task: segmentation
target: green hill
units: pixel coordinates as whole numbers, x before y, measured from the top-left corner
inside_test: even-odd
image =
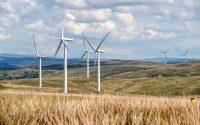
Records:
[[[168,96],[173,95],[200,95],[200,62],[192,62],[185,64],[174,64],[162,65],[158,63],[143,62],[129,61],[109,61],[101,67],[102,83],[102,91],[106,93],[119,93],[134,94],[157,95],[155,96],[166,95]],[[96,69],[93,67],[91,67],[91,79],[86,79],[86,68],[75,68],[69,69],[69,88],[70,92],[95,92],[96,88]],[[27,77],[20,80],[20,75],[29,74],[26,72],[38,73],[38,70],[23,70],[16,70],[4,72],[1,72],[8,75],[13,78],[11,79],[3,80],[4,86],[11,89],[24,89],[24,86],[27,90],[32,89],[30,90],[44,91],[38,88],[38,78],[31,78]],[[43,72],[44,79],[43,80],[44,90],[48,91],[53,89],[53,91],[62,92],[63,84],[63,70],[47,70]],[[158,77],[162,75],[164,77]]]

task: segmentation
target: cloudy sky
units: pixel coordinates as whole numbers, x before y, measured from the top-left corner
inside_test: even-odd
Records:
[[[67,37],[74,38],[74,42],[69,44],[69,57],[80,57],[83,52],[83,46],[81,32],[83,32],[94,45],[98,44],[107,32],[111,32],[110,36],[106,40],[101,49],[106,51],[103,55],[104,58],[133,59],[156,57],[160,56],[159,51],[170,48],[168,56],[176,57],[184,53],[190,47],[190,57],[200,57],[200,0],[64,0],[64,18],[65,36]],[[21,54],[34,55],[34,49],[31,35],[34,34],[41,54],[47,56],[53,56],[58,45],[59,38],[61,34],[60,21],[61,14],[60,5],[60,0],[0,0],[0,53]],[[62,50],[61,50],[58,57],[62,57]]]

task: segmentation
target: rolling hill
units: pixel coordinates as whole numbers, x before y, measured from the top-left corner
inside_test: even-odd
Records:
[[[200,62],[196,61],[191,62],[187,63],[180,63],[170,64],[164,65],[160,63],[144,61],[122,60],[103,60],[101,69],[102,85],[102,91],[106,93],[121,93],[132,94],[159,95],[200,95]],[[33,66],[24,67],[17,64],[20,62],[16,63],[17,67],[15,70],[0,70],[0,79],[3,84],[4,88],[11,89],[23,89],[41,91],[38,87],[38,73],[37,66],[33,67]],[[91,78],[86,80],[86,64],[84,60],[72,59],[68,65],[69,69],[69,86],[70,92],[95,92],[96,80],[96,69],[93,65],[93,62],[91,62],[90,72]],[[45,91],[49,91],[49,89],[56,88],[52,91],[62,92],[63,82],[63,65],[61,59],[56,60],[58,64],[51,64],[52,59],[46,59],[47,63],[43,66],[44,86]],[[26,59],[30,59],[28,56],[21,65],[28,62]],[[9,60],[8,58],[3,61]]]

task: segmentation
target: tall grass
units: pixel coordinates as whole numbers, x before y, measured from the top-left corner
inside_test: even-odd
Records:
[[[0,82],[0,90],[4,88],[4,87]]]
[[[178,125],[184,124],[189,125],[200,125],[200,111],[199,107],[192,107],[189,102],[189,98],[185,97],[179,98],[157,97],[132,96],[112,95],[98,95],[94,94],[88,95],[82,95],[68,94],[67,96],[60,94],[47,94],[49,93],[38,94],[33,92],[27,93],[4,92],[0,92],[0,123],[4,124],[13,125],[67,125],[110,125],[108,124],[115,125],[147,125],[169,125],[173,124]]]

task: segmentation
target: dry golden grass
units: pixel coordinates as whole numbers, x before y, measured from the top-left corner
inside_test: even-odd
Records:
[[[74,125],[121,125],[160,125],[200,125],[200,111],[199,106],[195,107],[191,106],[189,97],[160,97],[121,95],[95,94],[68,94],[66,95],[57,93],[42,93],[30,91],[31,92],[21,92],[10,90],[12,91],[0,91],[0,122],[5,124],[12,125]]]

